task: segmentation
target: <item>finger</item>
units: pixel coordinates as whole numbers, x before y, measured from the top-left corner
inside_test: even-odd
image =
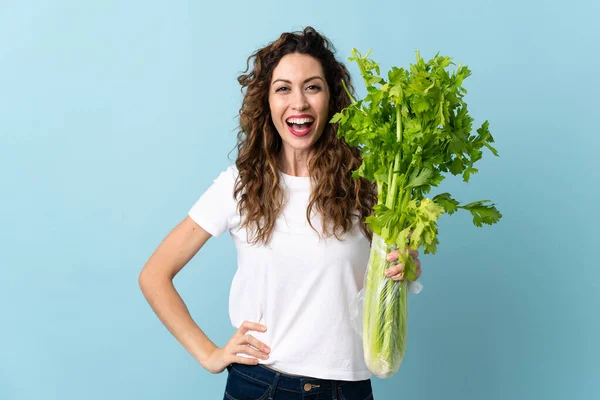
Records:
[[[404,267],[402,263],[400,263],[396,265],[388,268],[385,271],[385,275],[389,277],[396,275],[403,271],[403,267]]]
[[[421,276],[422,272],[422,269],[419,267],[416,272],[416,275],[417,279]]]
[[[406,248],[402,250],[402,252],[399,250],[395,250],[391,252],[387,255],[387,261],[391,262],[398,258],[400,254],[405,254],[407,250],[408,249]],[[417,259],[419,255],[419,251],[408,248],[410,252],[410,253],[414,259]]]
[[[416,266],[418,267],[416,268],[420,268],[421,266],[421,260],[417,259],[414,260]]]
[[[391,262],[397,260],[399,256],[400,252],[399,250],[394,250],[388,254],[386,258],[388,262]]]
[[[403,279],[404,277],[404,272],[400,272],[402,273],[392,276],[392,279],[398,281]]]
[[[255,358],[251,358],[239,356],[236,356],[234,357],[235,363],[250,365],[255,365],[259,364],[259,360]]]
[[[267,327],[263,325],[255,322],[249,321],[244,321],[241,325],[237,332],[238,336],[242,336],[247,333],[248,330],[252,330],[262,332],[266,331]]]
[[[242,353],[258,358],[264,359],[268,359],[268,354],[264,352],[260,351],[253,347],[249,345],[239,345],[235,347],[235,352],[234,354]]]
[[[260,350],[266,353],[270,353],[270,348],[265,344],[257,339],[253,336],[249,334],[245,334],[242,338],[241,344],[248,344],[254,346],[255,348]]]
[[[395,250],[391,252],[387,255],[386,260],[389,262],[393,262],[398,260],[400,255],[400,254],[404,254],[406,253],[406,249],[401,250],[403,251],[397,250]]]

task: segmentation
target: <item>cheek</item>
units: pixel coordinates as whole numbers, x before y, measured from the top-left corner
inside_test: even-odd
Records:
[[[270,112],[274,123],[279,124],[283,113],[283,111],[284,107],[275,100],[275,101],[270,102]]]
[[[329,109],[329,106],[330,100],[329,96],[325,96],[321,99],[321,103],[320,107],[321,111],[321,115],[327,117]]]
[[[324,121],[325,124],[328,123],[328,118],[329,110],[328,103],[325,103],[322,108],[321,111],[321,117]]]

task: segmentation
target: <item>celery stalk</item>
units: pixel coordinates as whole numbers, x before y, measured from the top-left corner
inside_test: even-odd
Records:
[[[386,277],[383,272],[391,265],[386,259],[386,254],[393,250],[393,246],[387,246],[382,238],[378,235],[374,234],[368,265],[363,316],[363,347],[365,351],[365,360],[370,371],[379,378],[386,378],[394,374],[399,368],[405,353],[407,332],[407,315],[408,309],[407,280],[395,281]]]
[[[459,209],[467,210],[473,215],[473,225],[494,224],[503,216],[489,200],[481,200],[462,205],[448,193],[440,193],[430,198],[425,196],[445,179],[444,174],[461,175],[465,183],[479,170],[473,166],[482,158],[482,148],[486,148],[498,157],[487,119],[472,136],[471,131],[473,119],[469,114],[463,98],[466,91],[461,84],[472,72],[460,62],[454,72],[445,69],[454,64],[450,57],[437,55],[427,62],[416,51],[416,63],[406,68],[392,67],[385,78],[380,75],[379,65],[368,57],[370,51],[363,56],[353,47],[351,61],[356,61],[367,89],[367,95],[358,101],[341,81],[352,103],[331,118],[330,123],[338,124],[337,136],[344,139],[349,145],[361,149],[362,164],[351,175],[356,179],[362,178],[377,184],[377,203],[373,207],[373,213],[364,220],[374,233],[365,281],[363,319],[363,347],[367,367],[379,378],[389,377],[397,371],[405,354],[407,334],[407,283],[417,278],[417,270],[409,251],[402,252],[398,261],[403,264],[404,280],[396,281],[385,276],[384,271],[390,266],[386,259],[387,254],[396,249],[405,250],[423,248],[424,254],[435,254],[437,249],[438,219],[444,213],[451,215]]]

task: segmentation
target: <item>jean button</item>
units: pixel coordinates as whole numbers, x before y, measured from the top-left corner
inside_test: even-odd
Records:
[[[304,390],[308,392],[309,391],[311,390],[311,385],[310,383],[306,383],[304,386]]]

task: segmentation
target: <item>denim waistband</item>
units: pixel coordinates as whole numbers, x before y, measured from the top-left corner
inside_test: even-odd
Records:
[[[287,374],[270,369],[260,364],[256,365],[250,365],[234,363],[227,367],[229,372],[232,368],[238,373],[245,375],[248,377],[272,386],[272,389],[282,390],[297,393],[314,394],[323,393],[331,390],[337,394],[337,387],[344,385],[348,381],[322,379],[304,376],[296,376]]]

